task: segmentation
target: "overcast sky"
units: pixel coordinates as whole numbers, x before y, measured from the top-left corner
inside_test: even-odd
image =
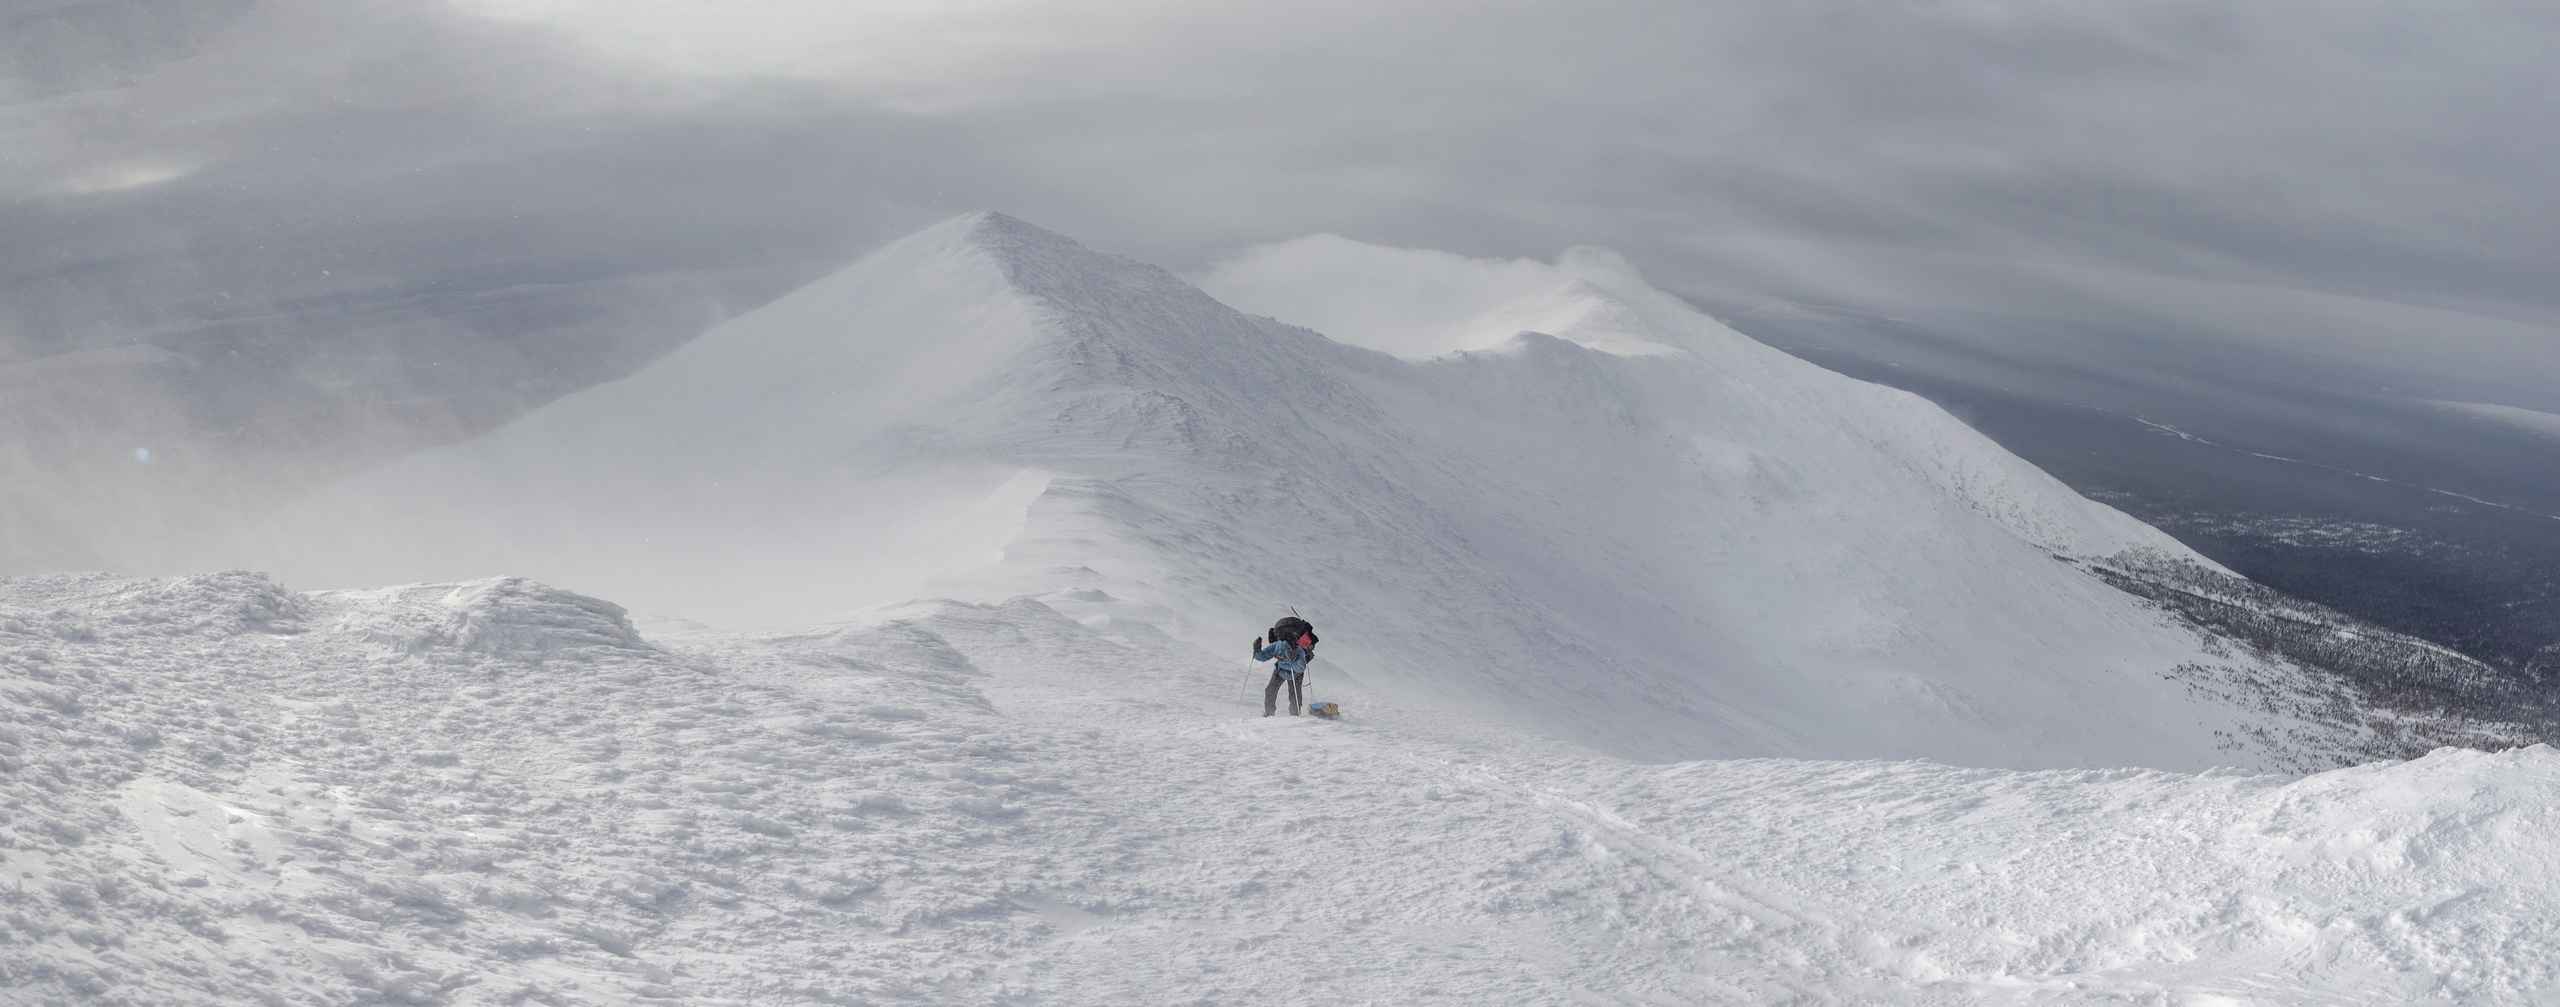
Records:
[[[301,260],[335,256],[364,278],[510,264],[537,271],[719,266],[845,254],[951,211],[1000,207],[1100,245],[1188,268],[1233,246],[1323,231],[1480,254],[1548,254],[1577,241],[1647,251],[1817,239],[2293,285],[2542,318],[2560,307],[2554,7],[2530,3],[2170,2],[1228,2],[479,0],[354,2],[189,0],[126,7],[21,1],[0,180],[16,223],[56,242],[45,256],[115,270],[158,255],[153,280],[324,287]],[[201,256],[268,239],[304,248],[207,267]],[[64,39],[98,49],[91,60],[54,56]]]

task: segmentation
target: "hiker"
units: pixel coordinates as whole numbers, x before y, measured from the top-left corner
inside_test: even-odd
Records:
[[[1318,641],[1311,624],[1294,615],[1283,619],[1272,627],[1268,644],[1260,637],[1255,639],[1253,657],[1256,661],[1276,660],[1275,670],[1265,690],[1265,717],[1275,715],[1278,693],[1285,681],[1289,691],[1289,709],[1292,716],[1300,716],[1307,664],[1312,660],[1312,648]]]

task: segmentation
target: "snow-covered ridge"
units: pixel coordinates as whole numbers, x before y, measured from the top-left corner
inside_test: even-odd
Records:
[[[1747,394],[1767,385],[1796,386],[1846,415],[1797,417],[1801,422],[1833,422],[1859,435],[1887,438],[1880,448],[1904,456],[1946,492],[2040,547],[2061,555],[2096,558],[2135,549],[2220,571],[2220,567],[2168,536],[2104,504],[2088,500],[1917,395],[1833,374],[1750,339],[1645,282],[1638,267],[1610,250],[1577,246],[1554,262],[1473,260],[1432,251],[1374,246],[1327,234],[1248,250],[1199,278],[1203,288],[1245,311],[1263,311],[1328,332],[1353,334],[1350,341],[1415,360],[1502,349],[1523,332],[1536,332],[1616,355],[1645,356],[1682,351],[1709,364],[1719,379]]]
[[[2301,778],[2124,770],[2020,773],[1913,762],[1727,761],[1643,766],[1391,706],[1342,722],[1236,717],[1246,670],[1159,635],[1101,632],[1031,600],[911,605],[864,622],[761,635],[658,628],[633,638],[610,604],[520,580],[301,595],[249,574],[155,580],[93,576],[0,579],[0,953],[9,1000],[36,1003],[782,1004],[1479,1003],[2534,1003],[2560,980],[2560,755],[2539,747],[2497,754],[2454,751]]]
[[[700,338],[631,378],[577,393],[477,441],[422,454],[307,500],[226,557],[316,587],[525,575],[663,614],[729,625],[803,623],[923,596],[994,603],[1031,596],[1082,621],[1147,629],[1226,654],[1291,605],[1327,629],[1324,667],[1377,702],[1512,721],[1578,743],[1649,758],[1750,755],[1931,758],[1986,765],[2315,766],[2358,748],[2358,730],[2218,700],[2213,674],[2298,675],[2223,652],[2156,609],[2053,557],[2101,558],[2131,551],[2200,564],[2175,541],[2064,487],[1919,398],[1840,377],[1750,341],[1646,284],[1622,259],[1585,250],[1552,267],[1329,245],[1356,264],[1391,262],[1419,288],[1461,290],[1461,312],[1410,299],[1362,331],[1438,333],[1388,354],[1235,310],[1172,275],[997,214],[939,224]],[[1323,268],[1253,274],[1249,260],[1220,274],[1306,306],[1342,289]]]

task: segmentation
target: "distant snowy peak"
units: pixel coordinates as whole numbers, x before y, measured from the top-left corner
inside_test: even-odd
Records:
[[[1246,317],[1158,267],[1099,251],[1001,213],[979,213],[956,218],[894,243],[819,282],[708,334],[618,387],[598,388],[595,398],[629,400],[645,397],[705,414],[685,421],[729,425],[731,416],[751,418],[761,439],[783,430],[840,445],[873,439],[885,429],[936,429],[984,443],[1104,432],[1113,423],[1150,422],[1154,409],[1096,398],[1177,392],[1187,407],[1231,405],[1247,389],[1288,385],[1314,361],[1338,356],[1346,349],[1319,336]],[[1104,424],[1056,426],[1059,410]]]
[[[1523,332],[1549,335],[1592,349],[1622,356],[1645,356],[1682,352],[1682,348],[1639,312],[1607,290],[1587,280],[1574,280],[1545,292],[1500,305],[1454,327],[1448,348],[1450,352],[1484,351],[1502,348]]]
[[[1621,754],[1668,759],[1723,755],[1930,758],[1975,765],[2307,766],[2366,749],[2361,722],[2308,720],[2225,699],[2224,678],[2291,683],[2299,670],[2231,652],[2107,581],[2091,561],[2139,555],[2108,569],[2210,569],[2172,539],[2067,488],[1920,398],[1825,371],[1746,338],[1658,289],[1612,252],[1576,248],[1552,263],[1482,261],[1321,237],[1261,250],[1193,283],[1000,214],[974,214],[931,227],[698,338],[630,377],[573,394],[477,440],[414,456],[304,501],[226,559],[317,588],[523,575],[647,612],[733,626],[815,623],[922,597],[988,603],[1031,597],[1084,624],[1195,645],[1204,668],[1237,660],[1236,645],[1293,607],[1327,629],[1318,680],[1370,704],[1492,717]],[[561,624],[609,642],[612,613],[561,610]],[[473,637],[540,653],[541,635]]]
[[[1053,375],[1071,383],[1108,382],[1222,400],[1250,386],[1269,391],[1292,386],[1296,377],[1344,360],[1346,348],[1313,332],[1274,325],[1246,316],[1159,267],[1100,251],[1001,213],[970,216],[961,242],[1000,270],[1011,293],[1036,306],[1052,354],[1041,355],[1042,363],[1071,365],[1082,370]]]
[[[1625,356],[1661,353],[1666,347],[1699,348],[1681,340],[1659,319],[1662,294],[1643,282],[1638,268],[1611,250],[1585,246],[1569,249],[1553,263],[1524,259],[1504,261],[1470,259],[1443,252],[1376,246],[1333,235],[1319,235],[1253,249],[1194,278],[1201,288],[1228,305],[1321,332],[1335,340],[1418,361],[1452,353],[1498,349],[1521,332],[1537,332]]]
[[[1554,262],[1477,260],[1434,251],[1390,248],[1325,234],[1250,250],[1198,278],[1202,287],[1229,303],[1419,362],[1455,353],[1501,351],[1525,333],[1541,334],[1621,357],[1687,354],[1710,376],[1704,394],[1719,395],[1761,415],[1734,415],[1730,432],[1800,430],[1806,424],[1828,425],[1902,459],[1945,492],[2039,548],[2058,555],[2097,559],[2129,551],[2228,572],[2167,535],[2104,504],[2089,500],[1916,395],[1838,375],[1753,340],[1646,281],[1637,267],[1611,250],[1586,246],[1569,249]]]
[[[644,436],[623,438],[679,457],[744,454],[756,466],[780,456],[828,458],[894,427],[963,426],[986,405],[1037,407],[1079,387],[1102,383],[1148,385],[1246,354],[1275,369],[1290,348],[1270,346],[1275,334],[1156,267],[1101,252],[1002,214],[980,212],[928,228],[696,339],[631,378],[572,396],[501,439],[555,438],[569,425],[641,422]],[[1302,355],[1324,341],[1301,333],[1294,349]]]

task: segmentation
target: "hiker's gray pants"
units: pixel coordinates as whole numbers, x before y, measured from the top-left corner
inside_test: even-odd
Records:
[[[1265,715],[1269,716],[1275,713],[1278,694],[1284,682],[1288,685],[1290,713],[1294,716],[1299,716],[1302,704],[1302,675],[1293,676],[1282,670],[1276,668],[1265,691]]]

